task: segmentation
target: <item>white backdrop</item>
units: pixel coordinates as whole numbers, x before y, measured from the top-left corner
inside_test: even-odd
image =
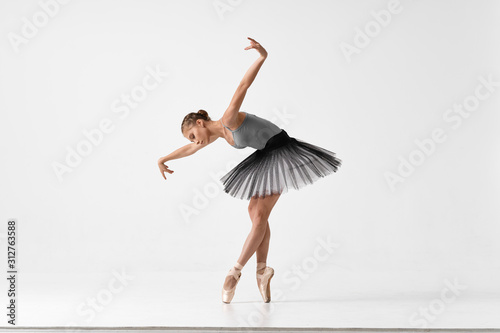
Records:
[[[5,258],[7,220],[18,220],[18,267],[24,282],[46,273],[68,280],[77,275],[125,270],[131,274],[176,271],[227,271],[236,262],[251,226],[246,202],[223,193],[219,177],[255,150],[251,148],[236,150],[220,139],[194,155],[165,163],[176,172],[163,180],[157,165],[157,159],[190,142],[181,135],[180,123],[187,113],[205,108],[213,119],[219,119],[229,104],[238,83],[259,54],[254,50],[245,51],[250,36],[262,44],[269,53],[241,108],[270,120],[293,136],[336,152],[344,163],[338,172],[298,191],[292,190],[280,197],[270,217],[271,241],[268,264],[281,272],[289,286],[303,282],[303,290],[314,289],[314,280],[331,279],[334,288],[348,292],[394,290],[405,292],[442,290],[444,279],[457,280],[471,292],[484,293],[500,292],[499,210],[495,207],[500,193],[499,161],[500,3],[496,1],[255,1],[58,1],[0,1],[0,81],[0,141],[2,161],[0,168],[0,218],[2,222],[2,251]],[[255,256],[244,267],[253,273]],[[294,271],[293,266],[310,273],[306,277]]]

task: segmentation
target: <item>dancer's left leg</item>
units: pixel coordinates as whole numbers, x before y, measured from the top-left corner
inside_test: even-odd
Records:
[[[268,227],[268,217],[281,194],[274,194],[274,195],[263,197],[251,197],[248,210],[252,221],[252,228],[243,246],[243,248],[239,258],[236,262],[243,266],[244,266],[250,258],[256,251],[259,246],[263,241]],[[236,281],[232,276],[227,276],[223,287],[228,290],[235,285]]]

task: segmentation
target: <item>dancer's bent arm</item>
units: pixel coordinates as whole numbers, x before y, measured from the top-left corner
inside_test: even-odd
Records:
[[[158,161],[158,165],[162,174],[162,176],[166,179],[164,172],[169,172],[171,175],[174,171],[167,168],[169,167],[164,164],[165,163],[171,160],[178,159],[192,155],[204,146],[195,144],[196,143],[192,143],[184,146],[165,156],[160,158]]]
[[[248,89],[250,87],[262,65],[267,57],[267,51],[258,43],[253,39],[249,38],[252,44],[244,49],[246,50],[254,48],[259,52],[260,56],[250,67],[245,74],[243,78],[239,84],[227,110],[224,112],[223,119],[224,123],[228,126],[233,126],[237,121],[238,113]]]

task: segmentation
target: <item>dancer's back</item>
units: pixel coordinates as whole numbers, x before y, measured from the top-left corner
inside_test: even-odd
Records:
[[[232,146],[238,149],[249,147],[257,149],[263,149],[270,138],[281,132],[281,129],[276,125],[268,120],[247,112],[242,112],[246,114],[246,115],[241,125],[233,131],[223,124],[225,128],[232,132],[234,144]]]

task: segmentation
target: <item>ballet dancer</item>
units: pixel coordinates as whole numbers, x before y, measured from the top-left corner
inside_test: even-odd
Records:
[[[271,122],[254,114],[239,111],[247,91],[268,55],[267,51],[257,41],[248,37],[250,44],[245,50],[254,49],[258,51],[259,57],[250,67],[239,84],[227,109],[220,120],[211,120],[206,110],[201,110],[187,114],[182,121],[181,130],[183,136],[191,142],[158,160],[159,170],[166,181],[165,171],[173,175],[173,171],[165,163],[172,160],[186,157],[211,144],[219,138],[224,138],[228,144],[237,149],[248,147],[257,149],[220,179],[223,185],[224,191],[235,198],[249,200],[248,212],[252,223],[252,228],[244,243],[242,251],[236,263],[229,271],[225,279],[222,290],[222,301],[229,304],[234,296],[236,286],[241,277],[241,271],[249,259],[256,253],[256,273],[257,285],[263,299],[267,303],[271,301],[270,282],[274,274],[274,269],[266,265],[270,239],[270,229],[268,219],[279,197],[290,188],[298,189],[338,170],[343,162],[333,152],[298,139],[288,136],[287,132]]]

